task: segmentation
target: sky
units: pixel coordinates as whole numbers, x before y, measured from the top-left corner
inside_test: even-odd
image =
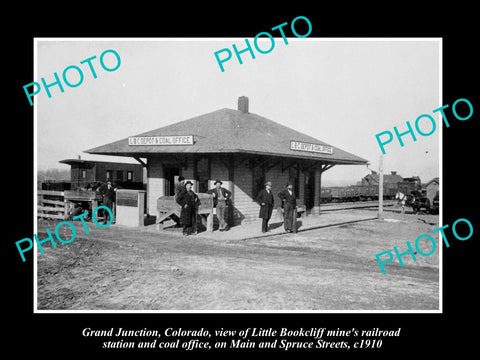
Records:
[[[440,114],[431,112],[441,106],[441,44],[439,39],[356,39],[288,38],[288,46],[280,36],[271,52],[263,55],[253,48],[256,58],[252,59],[248,52],[242,54],[243,65],[234,56],[223,64],[226,72],[221,72],[214,55],[216,51],[237,45],[238,49],[245,48],[245,38],[217,39],[49,39],[36,38],[37,57],[34,81],[40,82],[43,77],[47,84],[54,82],[54,71],[61,78],[64,69],[73,64],[83,71],[83,82],[77,87],[64,86],[63,94],[57,86],[50,87],[51,99],[43,88],[35,98],[37,145],[36,157],[37,169],[69,168],[58,161],[79,156],[83,159],[134,162],[133,158],[92,155],[82,152],[89,149],[223,108],[236,109],[238,96],[248,96],[249,111],[311,136],[368,160],[370,165],[338,165],[322,174],[322,185],[353,185],[372,170],[378,171],[381,150],[374,135],[397,127],[401,133],[407,130],[407,120],[414,129],[416,117],[429,113],[436,121],[436,130],[430,137],[417,134],[415,143],[408,134],[402,138],[405,144],[402,148],[396,139],[385,147],[386,153],[383,157],[384,173],[395,171],[403,177],[420,176],[423,183],[439,175],[441,126]],[[99,63],[100,54],[109,49],[115,50],[122,60],[118,69],[110,72],[104,70]],[[106,53],[104,59],[106,66],[112,68],[117,64],[112,53]],[[80,81],[76,70],[68,70],[67,77],[72,84]],[[95,80],[87,64],[80,61],[96,56],[91,62],[97,76]],[[433,126],[424,119],[418,124],[426,134]],[[269,49],[270,40],[259,41],[260,48]]]

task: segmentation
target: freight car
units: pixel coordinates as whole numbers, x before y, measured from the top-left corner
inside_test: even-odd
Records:
[[[340,187],[338,186],[330,187],[322,187],[320,198],[322,203],[339,202],[346,202],[363,201],[378,200],[379,187],[376,185],[352,185]],[[397,191],[401,191],[406,194],[410,194],[413,192],[418,190],[418,185],[410,182],[401,182],[397,183],[386,183],[383,187],[383,195],[384,199],[394,199]]]

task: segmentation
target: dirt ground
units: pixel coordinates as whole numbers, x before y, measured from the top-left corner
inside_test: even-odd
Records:
[[[210,238],[201,235],[184,237],[173,232],[161,232],[145,228],[141,230],[112,225],[107,228],[99,228],[92,223],[86,223],[91,233],[86,235],[80,222],[75,222],[77,237],[69,244],[59,244],[55,250],[45,243],[45,253],[37,255],[37,309],[42,310],[282,310],[439,310],[439,248],[437,235],[437,248],[433,255],[426,257],[418,255],[415,263],[409,254],[403,257],[405,266],[401,267],[397,259],[385,266],[386,274],[382,274],[374,255],[397,246],[400,252],[407,251],[406,240],[414,246],[417,237],[439,227],[437,215],[416,215],[387,212],[384,220],[371,220],[301,232],[296,234],[284,234],[245,240],[230,240]],[[44,228],[54,229],[58,222],[41,220],[38,224],[39,239],[47,238]],[[423,238],[418,245],[425,254],[431,251],[433,245]],[[70,238],[68,227],[62,226],[64,239]],[[363,212],[373,215],[367,210],[348,210],[348,212]],[[335,214],[342,218],[342,210]]]

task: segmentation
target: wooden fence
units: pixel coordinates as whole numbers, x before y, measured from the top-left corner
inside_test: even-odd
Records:
[[[37,190],[37,217],[56,219],[66,220],[68,216],[68,208],[69,210],[68,202],[64,196],[64,191]]]
[[[83,203],[88,202],[91,209],[92,210],[96,208],[102,200],[102,196],[94,191],[67,190],[63,191],[41,190],[37,190],[37,216],[44,218],[67,220],[71,211],[75,207],[75,203]],[[97,215],[97,220],[103,219],[102,215]]]

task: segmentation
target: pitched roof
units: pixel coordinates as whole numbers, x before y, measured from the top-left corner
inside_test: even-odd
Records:
[[[58,162],[61,163],[69,165],[92,165],[92,166],[98,163],[111,164],[121,165],[134,166],[142,166],[141,164],[129,163],[117,162],[105,161],[93,160],[73,159],[65,159]]]
[[[426,187],[433,183],[439,184],[439,177],[435,177],[433,178],[425,184],[422,186]]]
[[[238,110],[224,108],[137,135],[139,137],[164,136],[194,135],[194,145],[130,145],[127,138],[84,151],[88,153],[95,154],[123,156],[135,156],[144,157],[151,154],[162,153],[244,153],[322,160],[335,163],[348,164],[366,164],[366,160],[312,137],[255,114]],[[292,150],[290,144],[291,140],[307,143],[332,146],[333,154]]]

